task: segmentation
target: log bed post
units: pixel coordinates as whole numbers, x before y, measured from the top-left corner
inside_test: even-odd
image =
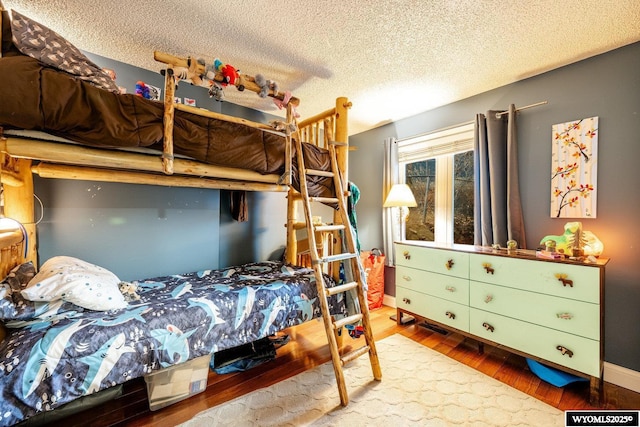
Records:
[[[173,131],[175,108],[175,82],[173,70],[171,66],[168,66],[165,73],[165,86],[164,109],[163,123],[164,127],[163,138],[163,149],[162,160],[164,172],[169,175],[173,174],[173,161],[174,157],[173,150]]]
[[[292,162],[293,158],[292,149],[292,138],[296,135],[295,137],[299,138],[300,134],[297,129],[297,124],[293,112],[293,107],[291,104],[287,104],[286,115],[286,123],[287,125],[285,131],[285,169],[282,178],[282,183],[286,185],[292,185]],[[295,130],[292,131],[291,127],[292,123],[296,126]]]
[[[21,255],[22,261],[32,261],[37,268],[36,231],[36,225],[34,221],[34,199],[33,178],[31,170],[31,160],[13,158],[3,154],[0,180],[3,186],[4,206],[4,214],[7,218],[11,218],[21,223],[24,227],[26,234],[26,257],[24,251]]]
[[[336,101],[335,139],[336,142],[347,143],[348,141],[348,109],[351,108],[352,104],[346,97],[339,97]],[[338,165],[343,177],[344,186],[343,191],[347,191],[348,179],[348,146],[336,146]]]
[[[290,264],[295,264],[297,260],[297,241],[296,232],[294,226],[297,218],[296,211],[297,207],[296,198],[296,190],[291,186],[292,182],[292,138],[290,130],[288,128],[285,143],[285,169],[283,177],[289,187],[287,198],[287,213],[286,234],[285,261]],[[293,110],[291,105],[287,105],[287,113],[286,118],[287,124],[292,123],[294,119],[293,114]],[[301,135],[299,129],[295,129],[295,137],[300,139]]]
[[[297,258],[297,238],[295,224],[297,220],[297,200],[299,200],[300,194],[292,187],[290,187],[287,196],[287,222],[285,226],[287,230],[286,235],[285,261],[290,264],[296,264]]]

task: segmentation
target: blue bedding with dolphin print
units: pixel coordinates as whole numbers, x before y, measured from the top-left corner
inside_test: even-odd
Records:
[[[0,345],[0,425],[11,425],[43,411],[52,410],[75,399],[188,360],[263,338],[281,330],[321,316],[313,270],[275,262],[260,262],[218,270],[210,270],[135,281],[140,300],[129,302],[128,308],[101,312],[83,309],[70,303],[59,304],[56,310],[40,308],[39,313],[47,312],[47,316],[7,322],[8,334]],[[343,293],[330,298],[331,312],[339,317],[347,314]]]

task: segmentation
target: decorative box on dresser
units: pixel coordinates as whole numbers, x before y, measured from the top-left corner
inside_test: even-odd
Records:
[[[604,272],[607,259],[601,258],[591,263],[563,259],[553,260],[536,257],[535,251],[527,250],[508,251],[476,246],[462,245],[444,246],[426,242],[404,241],[396,244],[396,290],[397,320],[400,325],[403,313],[413,315],[437,326],[463,334],[480,342],[501,347],[549,366],[590,380],[590,400],[595,405],[601,400],[604,351],[603,333],[604,327]]]

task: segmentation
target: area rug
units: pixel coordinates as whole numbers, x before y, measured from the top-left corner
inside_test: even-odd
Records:
[[[260,389],[200,413],[181,426],[187,427],[236,426],[408,426],[564,426],[563,412],[450,358],[400,335],[396,334],[376,343],[382,370],[382,382],[374,381],[368,357],[363,356],[348,364],[344,369],[350,403],[345,407],[341,407],[332,364],[327,363],[266,388]]]

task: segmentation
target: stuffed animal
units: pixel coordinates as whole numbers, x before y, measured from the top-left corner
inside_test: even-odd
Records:
[[[119,289],[123,296],[126,302],[136,301],[140,300],[140,296],[137,293],[138,287],[136,284],[128,282],[120,282],[118,285]]]
[[[283,94],[283,98],[281,101],[279,98],[275,97],[273,99],[274,104],[280,109],[286,108],[288,104],[292,97],[292,96],[291,92],[287,91]],[[300,114],[296,111],[294,104],[292,111],[294,117],[299,118]]]
[[[267,82],[272,90],[275,96],[279,91],[279,86],[277,82],[272,80],[267,80]]]
[[[236,85],[236,82],[239,78],[239,72],[234,67],[229,64],[225,64],[221,62],[217,57],[214,61],[214,69],[222,75],[223,81],[220,83],[224,86],[228,85],[228,84],[232,85]]]
[[[222,87],[218,84],[215,82],[211,82],[211,85],[208,92],[210,97],[219,102],[222,102],[224,99],[224,91]]]
[[[189,59],[187,63],[189,67],[183,67],[175,66],[173,69],[173,75],[176,80],[176,84],[181,80],[189,81],[193,84],[199,86],[208,86],[207,80],[201,70],[205,69],[205,61],[202,59],[198,59],[195,61]],[[161,73],[164,77],[165,71],[163,69]]]
[[[152,99],[152,97],[150,89],[143,81],[138,81],[136,84],[136,95],[140,96],[146,99]]]
[[[294,133],[297,129],[297,127],[295,123],[291,123],[287,124],[285,121],[277,120],[273,120],[268,123],[277,131],[282,132]]]
[[[273,90],[274,95],[278,93],[278,84],[274,81],[266,79],[262,74],[257,74],[254,78],[254,82],[260,87],[260,91],[258,95],[263,98],[267,97],[269,94],[269,90]]]
[[[254,78],[256,85],[260,87],[260,92],[258,92],[258,95],[262,98],[263,98],[267,97],[269,89],[269,86],[266,78],[261,74],[256,74]]]

